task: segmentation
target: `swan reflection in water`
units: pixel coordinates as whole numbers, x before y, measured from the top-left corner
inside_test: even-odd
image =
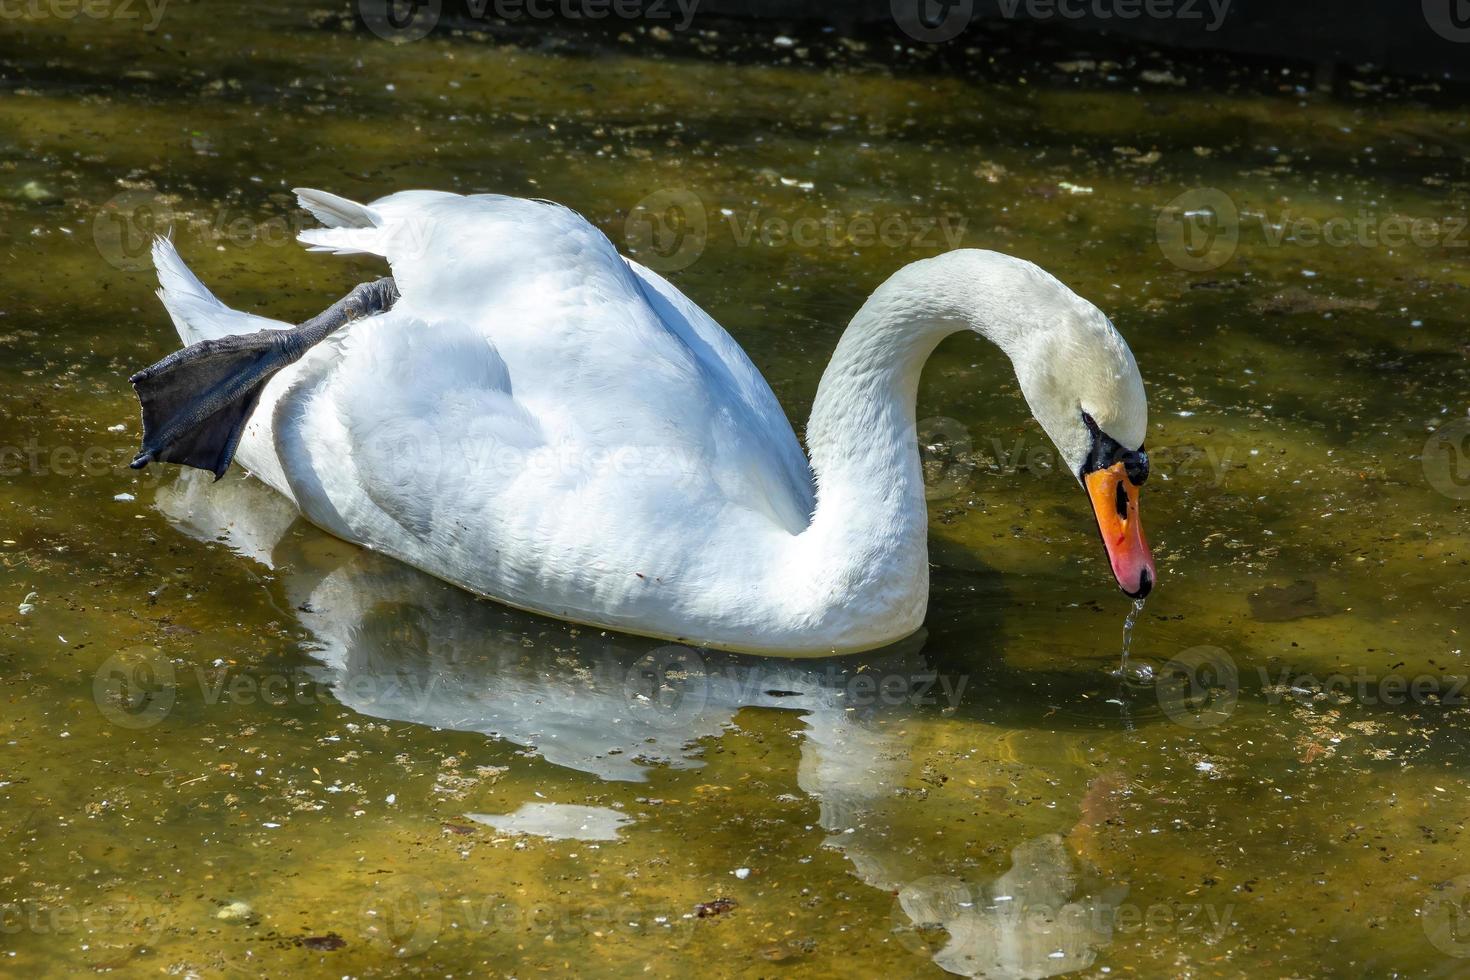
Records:
[[[1112,915],[1128,889],[1096,881],[1087,884],[1060,836],[1043,834],[1014,847],[1010,871],[982,884],[914,869],[914,836],[903,828],[923,802],[899,793],[912,773],[917,714],[929,703],[954,703],[964,689],[925,662],[922,633],[877,654],[829,660],[773,660],[703,651],[546,620],[477,598],[393,560],[342,543],[323,550],[321,533],[288,534],[298,517],[290,503],[251,478],[231,477],[214,484],[206,474],[189,472],[158,491],[157,507],[174,526],[200,541],[222,541],[239,553],[279,572],[297,616],[314,637],[315,677],[345,705],[366,716],[481,734],[523,746],[551,763],[608,780],[642,781],[654,765],[679,769],[701,767],[699,740],[721,736],[744,707],[800,711],[805,729],[796,781],[818,804],[827,845],[842,851],[866,884],[895,894],[893,934],[953,974],[1010,978],[1049,977],[1088,967],[1112,937]],[[515,815],[471,817],[504,828],[562,838],[583,833],[614,839],[625,817],[586,808],[533,803]]]

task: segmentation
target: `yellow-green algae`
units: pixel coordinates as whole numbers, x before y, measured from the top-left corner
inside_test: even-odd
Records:
[[[699,60],[634,26],[589,45],[462,34],[391,46],[308,4],[178,4],[148,33],[137,21],[32,15],[0,27],[0,226],[9,273],[0,321],[0,445],[7,453],[0,541],[1,762],[0,967],[5,973],[671,975],[1027,974],[1240,976],[1459,975],[1470,961],[1449,920],[1464,889],[1465,744],[1467,501],[1435,490],[1422,458],[1434,429],[1464,417],[1470,393],[1464,326],[1470,235],[1398,247],[1273,244],[1253,217],[1454,219],[1465,215],[1467,120],[1418,86],[1335,97],[1314,91],[1308,72],[1243,72],[1238,86],[1149,84],[1133,64],[941,75],[919,51],[835,67],[783,57]],[[238,474],[215,489],[124,468],[139,435],[126,375],[175,346],[137,245],[170,224],[187,261],[229,302],[290,320],[316,312],[378,266],[305,254],[279,232],[302,226],[287,189],[303,184],[362,198],[414,186],[546,196],[575,207],[627,245],[625,218],[643,196],[667,187],[697,194],[711,229],[702,256],[673,277],[740,339],[798,421],[844,321],[883,276],[936,246],[741,244],[732,221],[864,216],[963,220],[963,242],[1035,258],[1106,310],[1129,338],[1149,385],[1155,470],[1144,500],[1162,579],[1139,625],[1133,656],[1156,666],[1225,656],[1239,689],[1204,706],[1111,680],[1126,603],[1111,586],[1081,495],[1050,454],[1000,356],[965,336],[945,342],[926,374],[919,415],[947,435],[930,460],[950,481],[931,504],[934,595],[926,633],[899,651],[799,669],[732,657],[670,662],[657,647],[499,610],[281,517],[269,493]],[[1158,217],[1181,192],[1221,187],[1245,215],[1236,252],[1220,269],[1193,273],[1172,264],[1155,239]],[[501,835],[466,814],[511,814],[531,802],[608,808],[628,817],[614,842]],[[1061,919],[996,932],[997,889],[1022,879]],[[1382,682],[1418,678],[1461,704],[1395,699]],[[923,692],[885,703],[859,677],[918,679]],[[458,682],[412,689],[407,707],[376,698],[390,678]],[[117,677],[148,686],[152,702],[120,698]],[[187,494],[218,494],[219,509],[179,510]],[[1331,674],[1368,678],[1322,691]]]

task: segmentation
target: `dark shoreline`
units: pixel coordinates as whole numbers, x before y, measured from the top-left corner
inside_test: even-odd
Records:
[[[1265,60],[1308,68],[1322,88],[1349,74],[1470,83],[1470,17],[1455,20],[1458,0],[1342,0],[1332,4],[1276,2],[1269,0],[850,0],[836,3],[819,0],[408,0],[360,0],[360,13],[391,7],[401,19],[406,11],[438,11],[437,29],[517,35],[555,25],[595,34],[654,33],[677,49],[679,37],[716,34],[737,46],[785,35],[807,44],[847,38],[889,51],[895,58],[914,52],[941,65],[964,61],[977,47],[1056,48],[1115,58],[1157,46],[1176,58],[1194,60],[1196,51],[1227,59]],[[927,20],[912,14],[923,8]]]

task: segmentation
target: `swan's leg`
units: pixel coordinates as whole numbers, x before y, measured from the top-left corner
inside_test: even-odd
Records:
[[[331,333],[354,320],[390,309],[400,296],[390,277],[359,285],[324,312],[297,327],[208,339],[184,348],[130,377],[142,406],[143,434],[141,450],[130,466],[140,469],[151,462],[176,463],[209,471],[221,478],[231,463],[247,421],[258,402],[263,387],[274,374],[293,363]]]

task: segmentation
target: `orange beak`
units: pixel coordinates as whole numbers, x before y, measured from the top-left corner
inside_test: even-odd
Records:
[[[1086,474],[1084,483],[1094,510],[1099,530],[1113,571],[1122,591],[1132,598],[1142,598],[1150,592],[1157,578],[1149,547],[1143,533],[1139,511],[1140,488],[1129,479],[1123,461],[1109,467]]]

